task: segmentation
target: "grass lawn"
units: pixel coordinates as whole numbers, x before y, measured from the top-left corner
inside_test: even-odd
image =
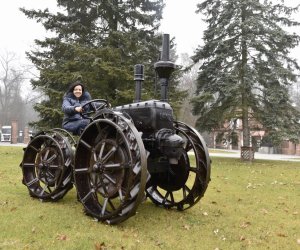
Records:
[[[31,198],[28,194],[27,188],[21,183],[22,175],[19,165],[23,154],[21,147],[8,147],[2,146],[0,152],[0,249],[81,249],[195,249],[207,250],[226,249],[284,249],[291,250],[300,248],[300,164],[296,162],[270,161],[256,160],[252,163],[242,162],[238,159],[224,158],[212,158],[212,172],[211,181],[204,197],[192,208],[183,212],[162,209],[147,200],[139,206],[137,215],[118,225],[110,226],[95,221],[90,217],[84,215],[81,204],[76,200],[76,188],[72,189],[63,199],[56,203],[44,202]]]

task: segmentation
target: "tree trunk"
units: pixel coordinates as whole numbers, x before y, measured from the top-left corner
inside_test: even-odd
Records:
[[[243,145],[241,148],[241,160],[251,161],[254,160],[254,152],[250,144],[250,138],[249,115],[249,108],[248,95],[251,90],[246,80],[247,58],[247,51],[246,32],[244,26],[242,29],[241,44],[242,56],[241,60],[240,79],[241,84],[242,112],[243,137]],[[244,25],[247,16],[246,9],[245,5],[242,5],[242,9],[241,16],[242,22]]]
[[[242,102],[242,115],[243,135],[243,146],[249,147],[250,145],[250,138],[249,117],[249,109],[248,98],[248,94],[250,90],[246,81],[246,77],[247,57],[247,47],[245,30],[246,29],[242,28],[242,39],[241,43],[242,49],[241,68],[240,73],[241,88],[242,92],[241,94]],[[244,4],[242,7],[242,23],[245,23],[246,17],[246,10]]]

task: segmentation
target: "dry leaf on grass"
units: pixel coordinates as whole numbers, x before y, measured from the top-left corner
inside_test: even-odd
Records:
[[[249,222],[243,222],[240,226],[240,228],[246,228],[250,225],[252,224]]]
[[[61,234],[57,235],[56,239],[59,240],[63,241],[67,240],[67,236],[64,234]]]
[[[287,237],[287,235],[283,233],[277,233],[277,236],[282,237]]]
[[[246,239],[245,236],[242,235],[240,238],[240,241],[244,241]]]
[[[98,241],[95,245],[95,250],[106,250],[107,248],[104,242],[99,243]]]

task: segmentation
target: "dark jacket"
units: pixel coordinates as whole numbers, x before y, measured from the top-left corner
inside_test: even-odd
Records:
[[[91,96],[88,91],[84,91],[82,95],[79,99],[76,98],[72,92],[68,92],[64,95],[63,99],[62,108],[63,113],[64,111],[63,125],[69,122],[77,120],[83,119],[80,113],[79,113],[75,111],[75,107],[82,106],[91,99]],[[84,109],[87,110],[88,110],[88,106]]]

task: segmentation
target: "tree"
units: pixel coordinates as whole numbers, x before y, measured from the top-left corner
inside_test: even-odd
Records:
[[[17,59],[16,55],[12,52],[7,52],[3,55],[0,55],[0,117],[0,124],[5,125],[10,125],[12,120],[18,120],[19,124],[23,125],[24,119],[24,102],[21,97],[21,86],[25,79],[26,69],[16,66]]]
[[[179,119],[180,120],[194,127],[197,119],[198,117],[191,114],[192,107],[191,103],[191,99],[192,99],[196,90],[196,84],[197,76],[198,72],[197,72],[200,65],[200,63],[198,63],[190,67],[193,63],[188,54],[185,53],[180,55],[180,65],[182,65],[183,70],[182,75],[180,79],[180,82],[179,87],[183,90],[187,91],[186,99],[185,97],[184,99],[180,110]]]
[[[154,62],[158,59],[162,36],[157,34],[159,22],[162,17],[163,0],[130,0],[126,1],[116,0],[103,1],[99,0],[76,0],[72,1],[58,0],[57,4],[62,11],[55,14],[50,13],[48,9],[43,10],[27,10],[22,7],[21,11],[29,18],[33,18],[42,23],[46,30],[52,32],[52,36],[41,40],[35,40],[37,49],[26,54],[40,72],[40,78],[32,81],[33,88],[41,88],[47,98],[34,106],[39,113],[41,119],[33,125],[42,129],[61,125],[62,118],[61,105],[62,96],[71,82],[81,77],[94,98],[106,98],[114,105],[124,104],[132,101],[134,97],[133,66],[138,63],[144,64],[146,73],[144,85],[144,98],[152,97],[153,83],[155,77],[153,66]]]
[[[254,119],[262,124],[273,140],[277,143],[283,139],[299,139],[300,123],[300,113],[293,107],[288,94],[288,87],[297,80],[296,71],[300,70],[296,60],[289,55],[290,50],[299,44],[300,38],[295,32],[291,34],[284,30],[283,26],[295,26],[300,24],[290,18],[292,13],[296,12],[298,8],[285,7],[283,3],[274,4],[270,1],[248,0],[207,0],[197,4],[197,12],[205,15],[208,26],[204,33],[204,45],[198,47],[193,57],[194,63],[203,60],[197,82],[197,95],[193,100],[193,112],[201,116],[197,121],[197,127],[201,130],[209,131],[213,129],[222,127],[225,122],[238,118],[242,119],[243,129],[243,146],[250,146],[250,120]]]

